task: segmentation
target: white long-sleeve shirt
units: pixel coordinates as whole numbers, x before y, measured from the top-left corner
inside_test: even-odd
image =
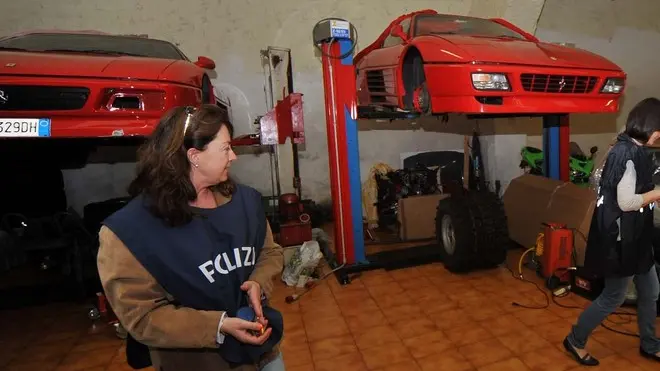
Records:
[[[620,181],[617,186],[617,204],[623,212],[638,210],[643,206],[643,199],[642,195],[635,192],[636,184],[636,172],[634,164],[631,159],[626,162],[626,169]]]

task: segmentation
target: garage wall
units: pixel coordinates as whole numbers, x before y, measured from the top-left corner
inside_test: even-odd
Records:
[[[388,0],[374,1],[262,0],[226,1],[218,0],[117,0],[112,2],[96,0],[25,0],[5,3],[0,18],[0,35],[33,28],[92,29],[115,33],[143,34],[176,42],[191,59],[203,54],[216,60],[217,68],[213,84],[231,99],[235,124],[238,134],[251,132],[253,119],[266,111],[259,51],[269,46],[292,48],[295,89],[304,94],[307,145],[301,156],[301,171],[304,196],[320,200],[329,197],[327,154],[322,79],[320,60],[311,42],[311,31],[314,23],[325,17],[336,16],[346,18],[355,24],[359,32],[359,49],[369,45],[393,18],[405,12],[427,8],[449,13],[504,16],[533,32],[544,0],[416,0],[412,2]],[[415,125],[407,123],[394,127],[387,122],[365,122],[360,137],[362,176],[366,176],[375,162],[386,162],[395,167],[400,164],[400,153],[409,152],[463,148],[461,135],[443,133],[444,129],[435,125]],[[132,174],[132,164],[104,165],[92,164],[81,170],[67,171],[65,175],[68,197],[75,208],[80,209],[85,203],[120,196]],[[231,169],[238,179],[265,192],[270,190],[268,155],[244,154]],[[282,167],[292,166],[288,159],[282,159]],[[291,180],[281,179],[285,189]],[[291,174],[284,169],[282,174]]]

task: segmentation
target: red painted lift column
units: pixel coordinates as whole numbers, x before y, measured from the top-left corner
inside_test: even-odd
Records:
[[[319,22],[314,28],[313,34],[315,45],[320,46],[322,56],[329,162],[329,173],[334,219],[334,245],[338,263],[346,266],[366,263],[362,217],[362,204],[357,120],[357,103],[355,69],[353,65],[354,37],[354,28],[347,21],[340,19],[327,19]]]

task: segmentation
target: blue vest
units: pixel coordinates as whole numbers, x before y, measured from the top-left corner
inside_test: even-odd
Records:
[[[246,295],[240,288],[241,283],[249,279],[264,243],[266,232],[266,219],[260,192],[243,185],[237,185],[230,202],[214,209],[195,209],[198,215],[188,224],[177,227],[170,227],[149,212],[146,199],[141,196],[136,197],[123,208],[106,219],[103,223],[117,235],[136,258],[167,292],[175,298],[176,304],[200,310],[226,311],[229,316],[235,316],[238,308],[247,305]]]

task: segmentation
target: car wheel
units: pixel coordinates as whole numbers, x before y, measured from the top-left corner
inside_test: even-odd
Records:
[[[439,254],[446,269],[454,273],[460,273],[470,271],[476,257],[475,244],[475,237],[472,225],[472,216],[469,210],[464,206],[467,201],[465,196],[457,193],[448,198],[441,200],[438,205],[436,215],[436,236],[440,250]]]
[[[449,198],[441,200],[438,205],[436,216],[436,236],[440,250],[439,253],[446,269],[454,273],[463,273],[478,269],[490,269],[502,264],[506,259],[509,241],[507,221],[502,202],[492,191],[471,191],[469,192],[452,194]]]
[[[424,71],[423,61],[421,55],[417,52],[413,52],[407,56],[404,65],[404,87],[406,91],[406,95],[404,97],[404,105],[406,110],[414,111],[425,115],[431,111],[430,95],[428,89]]]

